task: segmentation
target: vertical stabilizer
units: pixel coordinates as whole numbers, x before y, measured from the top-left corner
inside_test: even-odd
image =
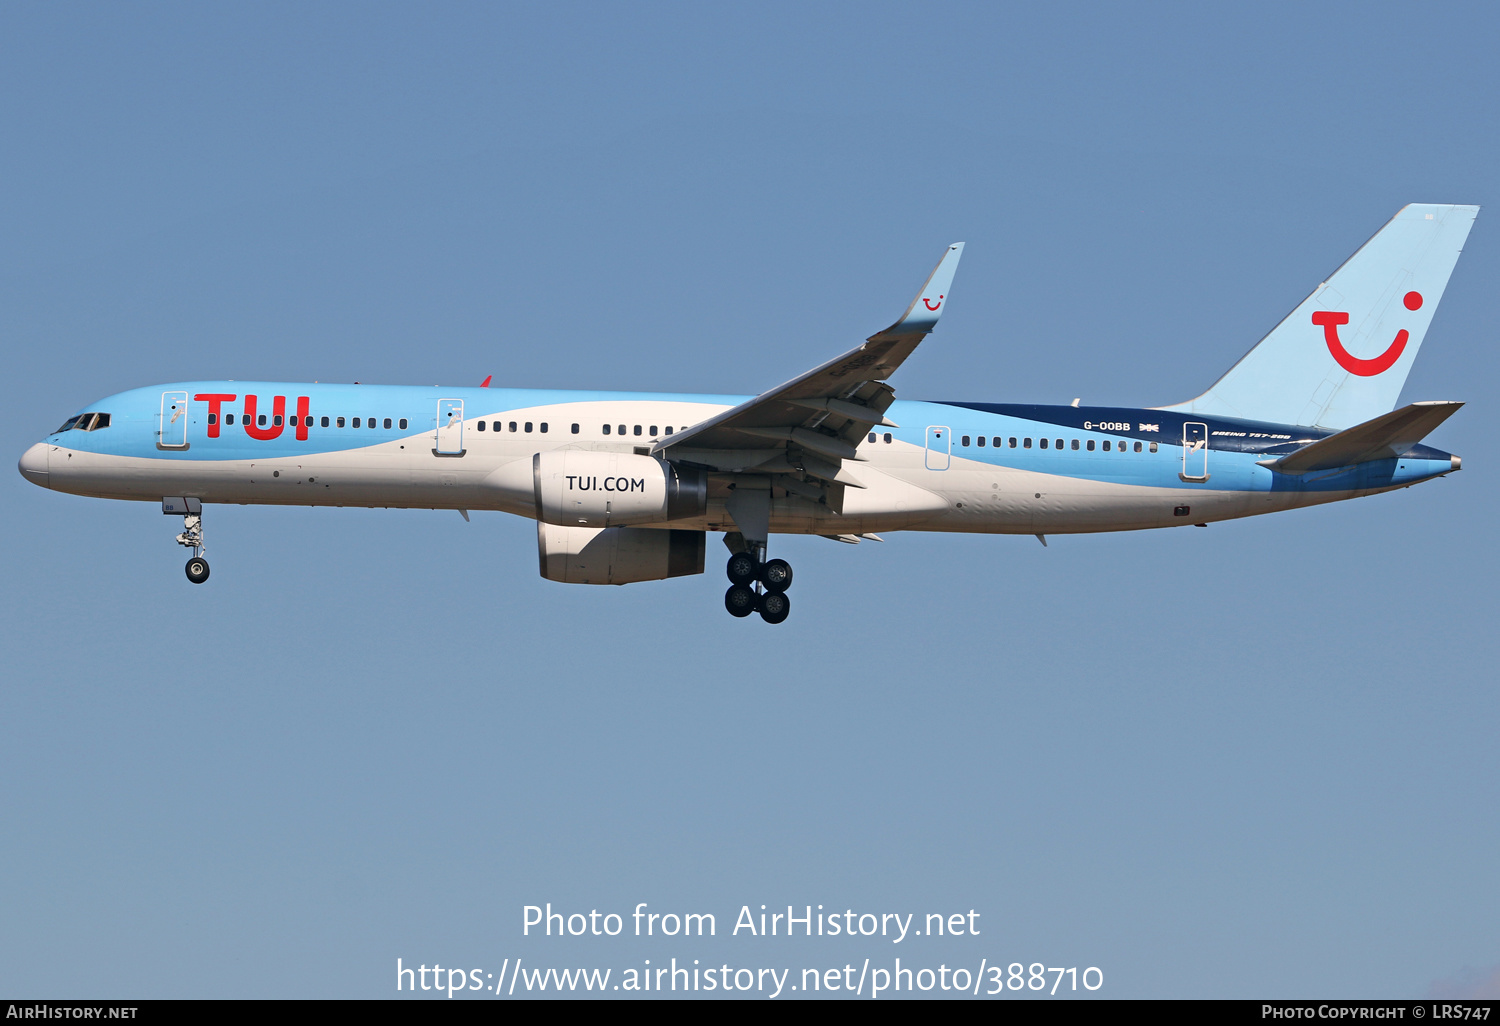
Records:
[[[1361,423],[1393,410],[1479,207],[1466,205],[1412,204],[1405,207],[1204,394],[1192,400],[1162,409],[1191,414],[1233,417],[1338,430]]]

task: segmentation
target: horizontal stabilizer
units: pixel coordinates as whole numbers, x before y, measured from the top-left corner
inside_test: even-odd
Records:
[[[1398,457],[1419,442],[1464,404],[1460,402],[1435,401],[1414,403],[1321,439],[1279,459],[1260,461],[1261,465],[1285,474],[1303,474],[1383,459]]]

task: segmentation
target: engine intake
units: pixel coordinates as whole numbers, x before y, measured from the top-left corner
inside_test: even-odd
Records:
[[[564,583],[623,585],[629,583],[704,573],[705,561],[705,531],[619,527],[606,528],[563,526],[538,522],[538,540],[541,577]]]

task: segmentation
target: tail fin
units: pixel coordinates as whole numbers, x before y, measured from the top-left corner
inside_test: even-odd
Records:
[[[1161,409],[1191,414],[1224,416],[1337,430],[1360,424],[1393,409],[1479,208],[1461,205],[1409,204],[1391,220],[1204,394],[1188,402]]]

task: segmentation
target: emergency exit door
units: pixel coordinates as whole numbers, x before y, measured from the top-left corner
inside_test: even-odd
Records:
[[[928,426],[926,433],[926,444],[925,467],[930,470],[948,470],[951,459],[951,432],[947,426]]]

